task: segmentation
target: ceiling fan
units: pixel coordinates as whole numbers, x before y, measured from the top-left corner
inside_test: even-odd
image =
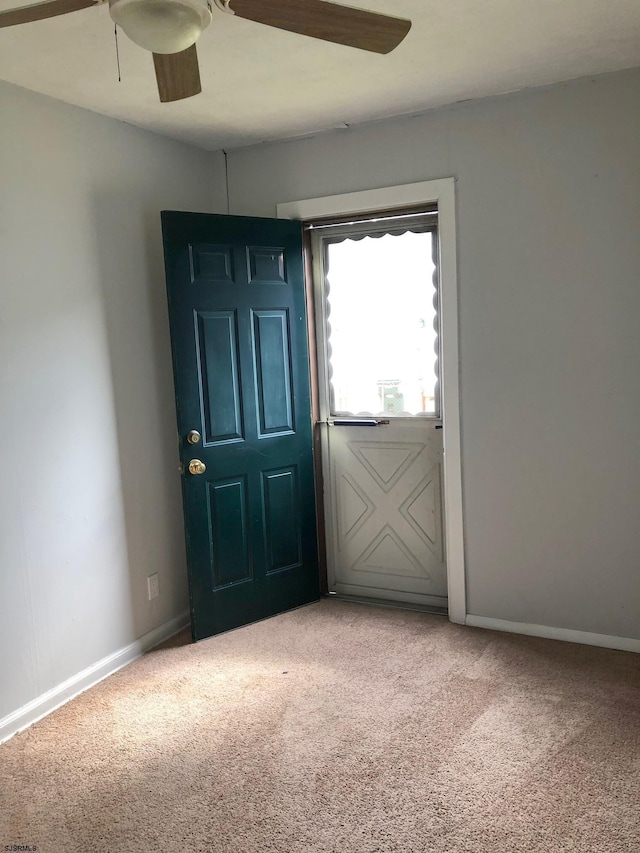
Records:
[[[161,102],[168,102],[190,97],[202,92],[195,42],[212,20],[212,8],[210,0],[46,0],[36,4],[0,12],[0,28],[47,19],[108,2],[111,17],[136,44],[153,53],[156,77]],[[322,0],[211,0],[221,11],[283,30],[381,54],[390,53],[404,38],[412,25],[410,21]]]

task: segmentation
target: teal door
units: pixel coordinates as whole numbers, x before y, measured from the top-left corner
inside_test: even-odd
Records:
[[[318,599],[319,593],[308,352],[302,253],[301,224],[293,221],[163,211],[162,220],[176,396],[193,639],[200,639]]]

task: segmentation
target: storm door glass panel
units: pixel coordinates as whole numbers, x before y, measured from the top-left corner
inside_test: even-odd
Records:
[[[436,269],[434,258],[435,231],[425,230],[420,232],[384,233],[374,236],[326,237],[325,256],[328,365],[331,415],[438,416],[438,332]]]

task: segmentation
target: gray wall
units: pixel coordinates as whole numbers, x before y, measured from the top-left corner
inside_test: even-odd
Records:
[[[5,84],[0,84],[0,597],[0,718],[188,609],[181,504],[175,438],[175,420],[159,215],[161,208],[210,210],[224,181],[216,173],[222,159]],[[156,601],[147,601],[146,576],[159,572],[161,596]]]
[[[232,213],[273,216],[278,202],[451,176],[457,179],[463,470],[469,612],[476,615],[636,638],[640,637],[640,549],[638,535],[640,511],[640,185],[640,72],[636,70],[457,106],[416,117],[363,126],[308,139],[239,150],[229,156]]]

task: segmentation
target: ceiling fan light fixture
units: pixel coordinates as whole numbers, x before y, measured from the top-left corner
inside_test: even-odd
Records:
[[[134,43],[147,50],[157,54],[173,54],[185,50],[195,43],[204,29],[208,26],[212,18],[211,12],[207,5],[197,0],[109,0],[110,15],[115,22]]]

